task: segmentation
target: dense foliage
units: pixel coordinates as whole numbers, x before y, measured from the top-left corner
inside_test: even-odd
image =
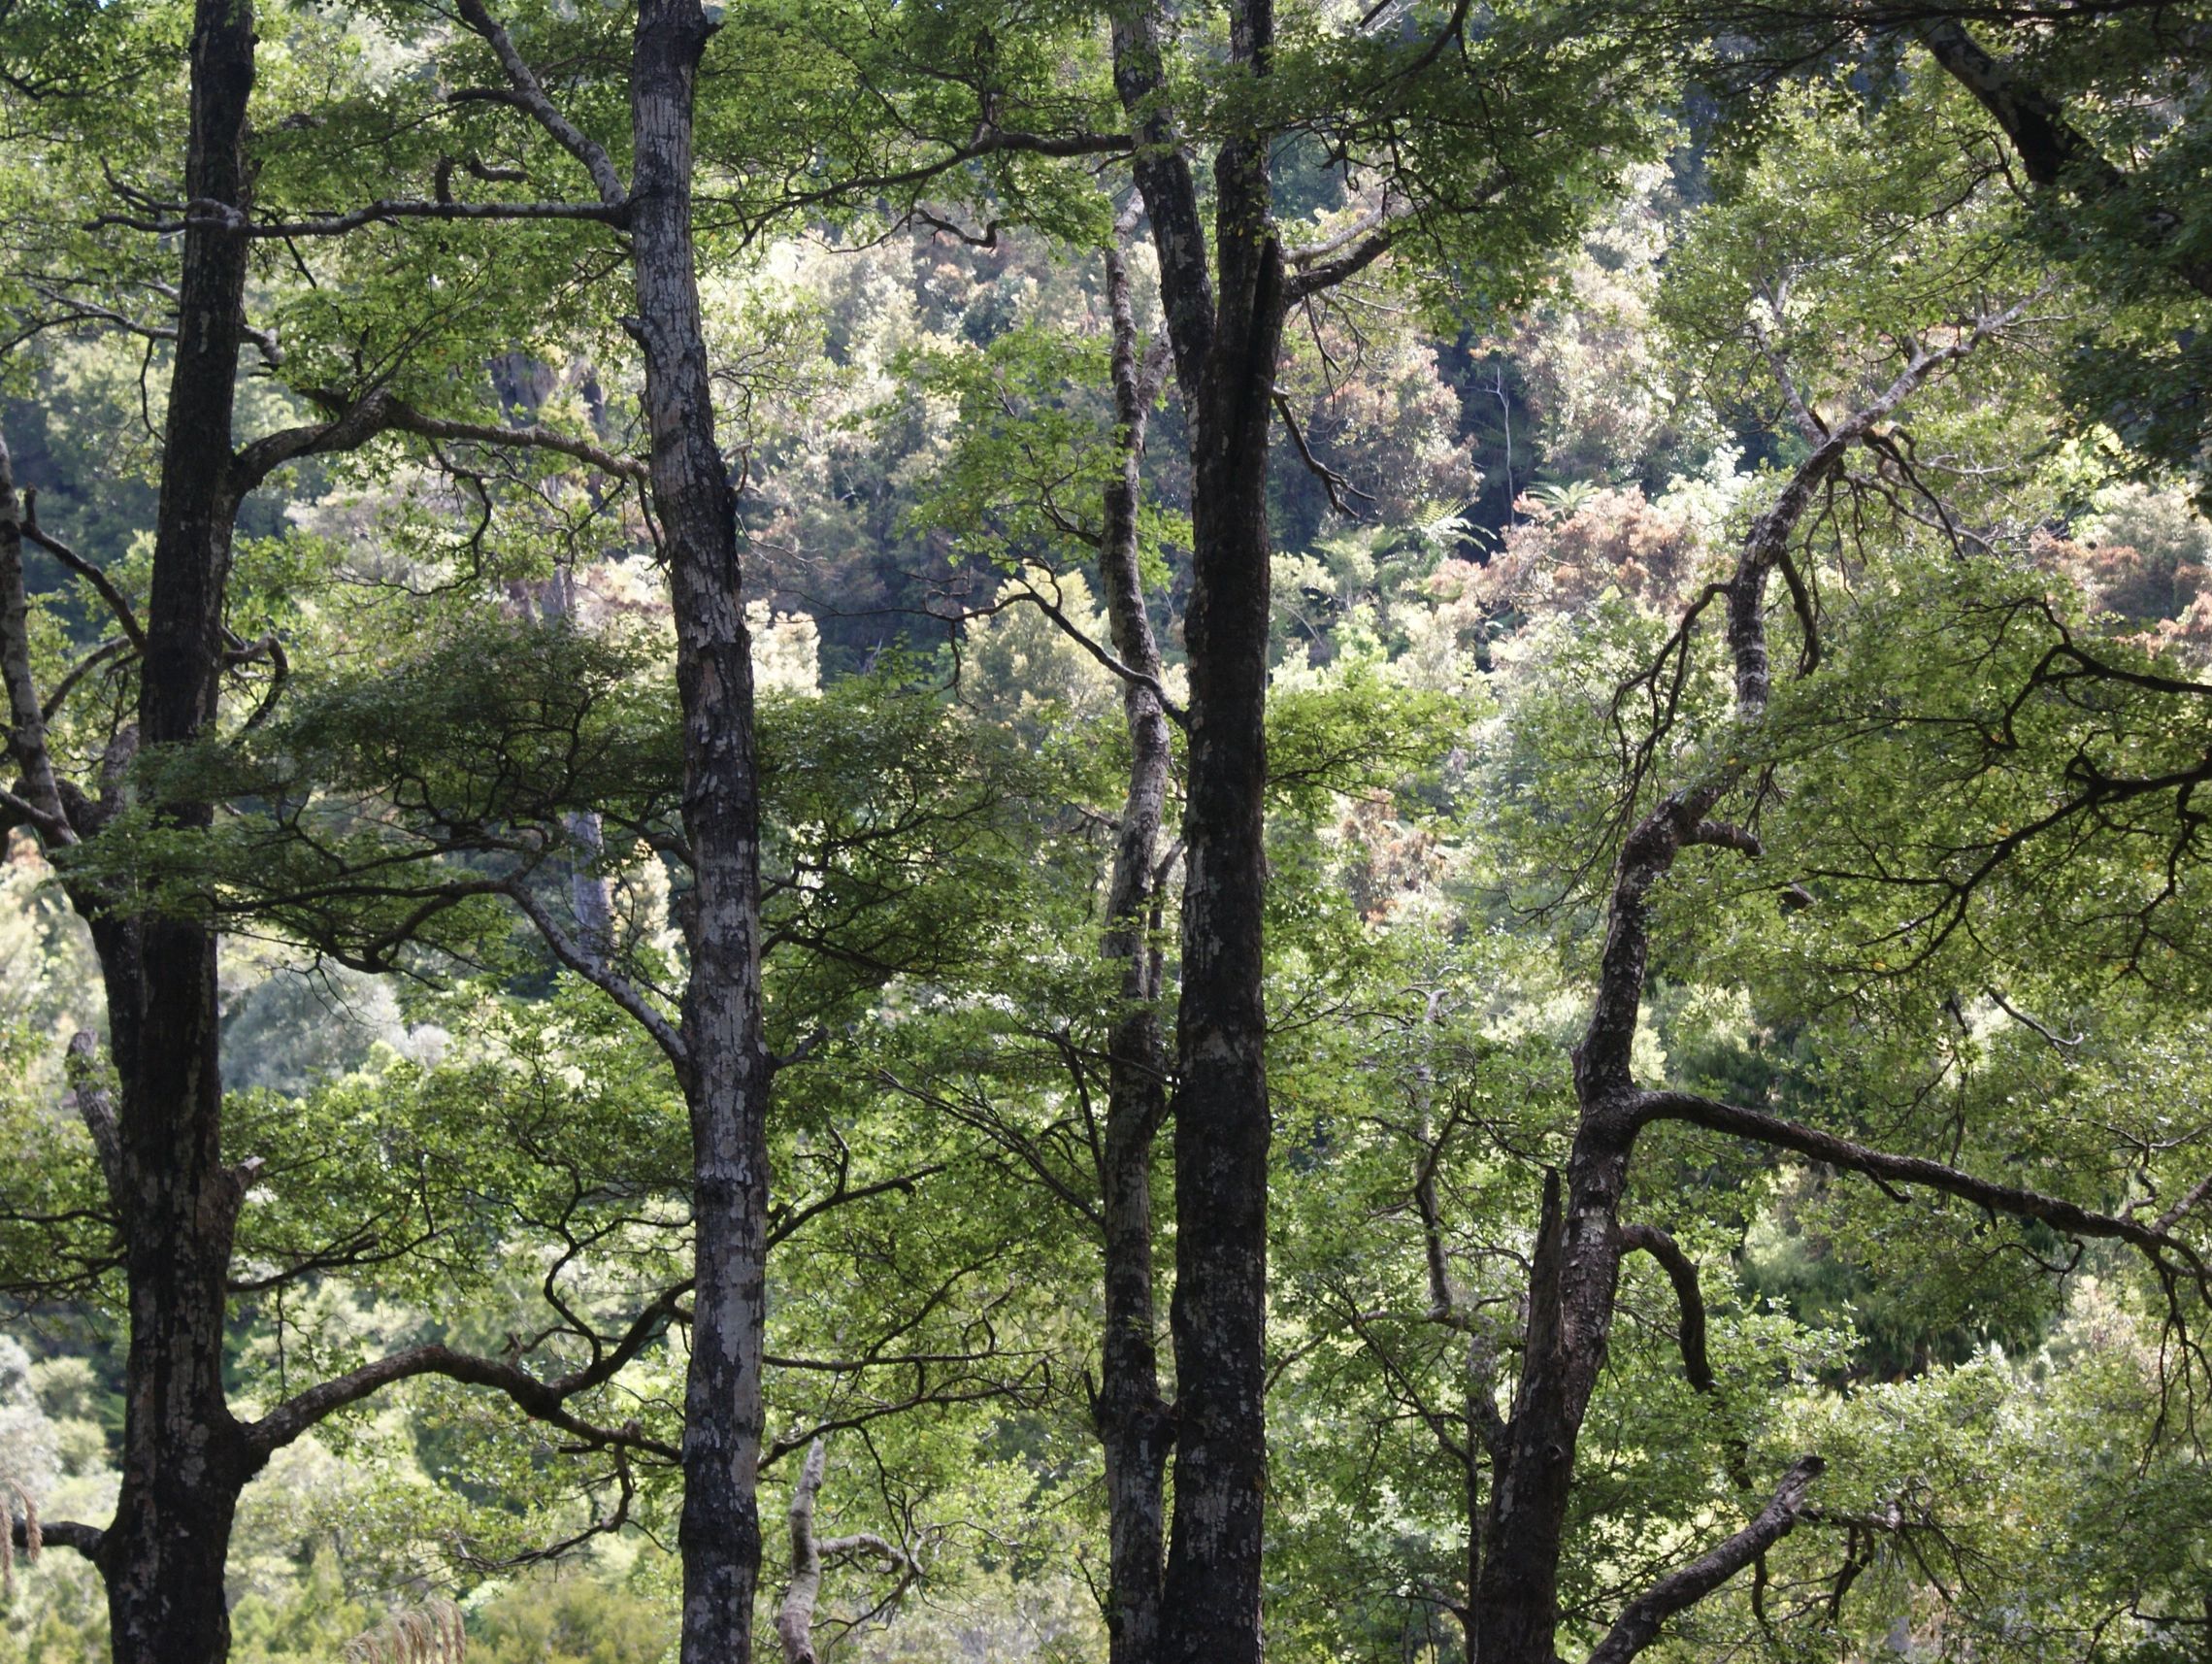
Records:
[[[1207,386],[1185,357],[1162,146],[1205,159],[1203,273],[1285,299],[1279,359],[1258,371],[1267,567],[1263,1621],[1269,1657],[1472,1661],[1557,1352],[1567,1427],[1545,1655],[2127,1662],[2212,1648],[2211,18],[2200,6],[1284,7],[749,0],[702,14],[693,234],[713,437],[743,546],[759,1033],[768,1102],[758,1610],[763,1653],[822,1660],[1104,1660],[1122,1644],[1107,1438],[1132,1004],[1172,1075]],[[663,353],[622,182],[645,178],[631,8],[263,2],[247,116],[248,209],[184,177],[209,1],[0,0],[0,652],[13,722],[0,817],[0,1664],[107,1657],[141,1276],[116,1106],[118,933],[159,921],[219,940],[220,1394],[261,1441],[225,1533],[229,1657],[654,1664],[678,1657],[710,896]],[[216,690],[190,732],[145,743],[176,504],[186,227],[236,214],[244,267]],[[1630,1085],[1601,1310],[1575,1307],[1590,1164]],[[1168,1406],[1176,1148],[1138,1145]],[[1118,916],[1148,717],[1172,742],[1139,916]]]

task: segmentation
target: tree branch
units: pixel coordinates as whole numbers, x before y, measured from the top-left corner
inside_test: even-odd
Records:
[[[605,150],[570,122],[552,103],[502,24],[492,17],[482,0],[457,0],[460,16],[491,48],[513,90],[514,102],[588,171],[604,206],[617,210],[627,203],[627,191]]]
[[[27,488],[23,493],[22,536],[59,560],[66,567],[92,586],[105,602],[134,648],[143,650],[146,644],[145,632],[127,599],[100,568],[38,525],[36,516],[37,490]]]
[[[341,413],[330,421],[281,430],[244,447],[232,460],[233,489],[240,495],[254,488],[276,469],[304,456],[352,449],[384,433],[398,431],[433,439],[548,451],[596,467],[609,474],[643,485],[650,477],[646,462],[609,451],[587,441],[542,427],[510,427],[447,419],[429,415],[379,388],[350,403],[344,394],[326,392],[311,395]]]
[[[1334,259],[1309,264],[1285,281],[1284,291],[1289,304],[1294,306],[1315,294],[1341,283],[1375,262],[1393,247],[1402,231],[1398,227],[1387,225],[1374,231],[1344,253]],[[1313,250],[1303,251],[1310,260]]]
[[[788,193],[776,200],[778,211],[813,205],[927,183],[963,164],[996,154],[1022,153],[1057,158],[1124,154],[1133,147],[1129,134],[1074,134],[1059,136],[985,127],[967,143],[954,147],[946,156],[911,167],[852,178],[804,191]]]
[[[2162,1264],[2167,1253],[2181,1254],[2200,1280],[2204,1274],[2196,1250],[2162,1230],[2031,1190],[1994,1182],[1930,1159],[1884,1151],[1771,1115],[1679,1091],[1643,1092],[1635,1104],[1635,1121],[1678,1120],[1793,1152],[1883,1181],[1919,1185],[1965,1200],[1990,1211],[2039,1221],[2071,1236],[2124,1240]]]
[[[28,608],[21,554],[25,516],[18,509],[10,452],[0,437],[0,682],[4,682],[9,722],[5,749],[20,773],[24,796],[0,787],[0,811],[34,825],[50,844],[69,845],[79,840],[67,815],[48,746],[44,708],[38,696],[31,659]]]
[[[688,1280],[661,1292],[636,1318],[612,1348],[604,1348],[594,1339],[594,1361],[552,1381],[543,1381],[515,1363],[461,1352],[437,1343],[407,1348],[302,1391],[243,1429],[253,1448],[265,1454],[289,1445],[329,1415],[401,1381],[433,1375],[500,1391],[532,1418],[561,1428],[597,1447],[613,1446],[641,1450],[673,1462],[679,1460],[677,1448],[629,1429],[607,1429],[584,1420],[566,1410],[567,1400],[611,1379],[660,1334],[692,1283]]]
[[[1693,1387],[1702,1394],[1714,1391],[1715,1382],[1706,1348],[1707,1319],[1697,1266],[1667,1231],[1646,1224],[1629,1224],[1619,1227],[1624,1251],[1647,1251],[1660,1263],[1673,1286],[1680,1312],[1679,1343],[1686,1376]]]
[[[1184,708],[1169,696],[1159,680],[1130,666],[1091,637],[1073,621],[1061,607],[1046,598],[1025,580],[1022,587],[1011,599],[1034,604],[1073,643],[1118,678],[1143,687],[1152,694],[1164,713],[1179,726],[1188,727],[1188,714]]]
[[[2014,66],[1985,51],[1957,17],[1945,16],[1920,29],[1920,39],[1939,66],[1973,96],[2006,135],[2031,183],[2044,190],[2069,186],[2091,203],[2128,197],[2138,183],[2104,155],[2092,140],[2066,119],[2063,107],[2040,87],[2023,79]],[[2162,254],[2178,254],[2173,270],[2199,292],[2212,297],[2212,259],[2177,247],[2185,225],[2180,215],[2162,203],[2141,202],[2137,214],[2137,241]]]
[[[677,1070],[679,1079],[688,1082],[691,1066],[689,1048],[676,1024],[653,1007],[632,982],[608,967],[579,944],[558,923],[525,882],[504,886],[504,892],[531,922],[553,954],[563,965],[599,988],[647,1032]]]
[[[620,226],[627,222],[628,206],[552,201],[437,202],[414,199],[384,199],[338,215],[281,221],[251,220],[225,205],[193,204],[183,218],[155,218],[126,215],[103,215],[85,223],[87,229],[117,227],[167,236],[179,234],[199,218],[215,219],[256,239],[288,239],[344,235],[368,224],[412,219],[454,221],[469,220],[579,220]]]
[[[1705,1554],[1663,1578],[1629,1606],[1589,1657],[1588,1664],[1626,1664],[1655,1640],[1666,1619],[1699,1602],[1759,1557],[1795,1527],[1812,1482],[1826,1468],[1821,1457],[1809,1454],[1800,1457],[1787,1472],[1773,1497],[1748,1524]]]
[[[1278,391],[1273,395],[1274,405],[1305,467],[1322,484],[1331,507],[1343,517],[1355,519],[1359,516],[1345,500],[1345,492],[1371,503],[1376,499],[1352,484],[1346,476],[1323,463],[1310,449],[1293,412],[1287,396]]]
[[[40,1545],[46,1548],[57,1547],[70,1549],[87,1560],[95,1560],[104,1538],[103,1529],[74,1521],[42,1521],[37,1526]],[[13,1548],[29,1555],[29,1519],[11,1517],[9,1524]]]

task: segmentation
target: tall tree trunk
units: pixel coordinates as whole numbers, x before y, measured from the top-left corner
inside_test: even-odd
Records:
[[[689,1062],[685,1085],[692,1126],[697,1273],[683,1446],[685,1494],[678,1532],[684,1576],[679,1654],[685,1664],[745,1664],[762,1550],[755,1483],[760,1446],[768,1164],[766,1115],[772,1068],[763,1039],[759,949],[759,848],[752,672],[743,607],[735,498],[716,441],[692,243],[693,102],[696,68],[711,29],[697,0],[644,0],[637,24],[632,88],[635,155],[631,216],[655,511],[664,532],[677,639],[677,677],[684,734],[683,821],[695,870],[683,1031]]]
[[[1153,682],[1126,682],[1123,699],[1133,756],[1111,878],[1104,952],[1122,962],[1121,1008],[1109,1034],[1108,1101],[1103,1168],[1105,1320],[1096,1418],[1105,1451],[1109,1509],[1110,1592],[1107,1614],[1112,1664],[1152,1664],[1158,1644],[1163,1568],[1163,1480],[1173,1428],[1159,1387],[1153,1270],[1152,1164],[1157,1132],[1166,1113],[1168,1059],[1158,1013],[1162,966],[1148,935],[1162,877],[1158,849],[1172,755],[1169,723],[1157,690],[1163,668],[1140,580],[1139,525],[1144,436],[1156,385],[1139,343],[1127,261],[1117,243],[1106,251],[1113,388],[1122,468],[1106,489],[1099,567],[1115,649],[1123,664]]]
[[[1261,1546],[1266,1478],[1265,1404],[1267,1198],[1271,1124],[1266,1082],[1263,974],[1265,715],[1270,567],[1265,476],[1272,371],[1281,327],[1280,261],[1271,237],[1263,243],[1242,307],[1226,315],[1207,367],[1206,396],[1194,414],[1194,583],[1186,618],[1192,698],[1173,1148],[1176,1166],[1176,1281],[1172,1310],[1178,1387],[1173,1531],[1166,1582],[1165,1658],[1183,1664],[1259,1659]]]
[[[1261,1652],[1261,1558],[1266,1479],[1265,1397],[1267,1182],[1271,1129],[1266,1081],[1263,956],[1265,730],[1270,569],[1266,461],[1285,302],[1265,136],[1250,133],[1225,142],[1215,156],[1218,292],[1209,269],[1195,183],[1168,104],[1157,9],[1146,0],[1123,0],[1111,18],[1116,87],[1140,144],[1134,164],[1159,259],[1163,306],[1191,437],[1194,584],[1185,619],[1191,693],[1174,1123],[1177,1277],[1171,1309],[1177,1381],[1172,1532],[1165,1581],[1160,1657],[1174,1664],[1256,1664]],[[1231,58],[1247,75],[1266,75],[1272,50],[1272,0],[1238,0],[1231,13]]]
[[[215,1664],[226,1655],[230,1637],[222,1576],[237,1493],[257,1464],[228,1408],[222,1382],[227,1273],[233,1233],[247,1176],[222,1165],[215,935],[203,924],[174,916],[108,915],[94,919],[121,1089],[118,1121],[130,1330],[121,1483],[115,1516],[101,1545],[116,1658],[134,1664]],[[141,746],[185,745],[209,731],[215,718],[223,647],[222,616],[232,539],[231,428],[248,249],[240,220],[250,189],[243,140],[255,62],[250,0],[199,0],[191,45],[191,119],[185,195],[195,205],[184,233],[178,318],[139,705]],[[176,826],[208,826],[207,805],[170,802],[163,813]]]

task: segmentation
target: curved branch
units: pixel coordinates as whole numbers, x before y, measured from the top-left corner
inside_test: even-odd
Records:
[[[143,650],[146,645],[145,632],[127,599],[100,568],[38,526],[36,516],[37,490],[28,488],[23,493],[22,536],[59,560],[66,567],[92,586],[106,603],[134,648]]]
[[[2036,1220],[2069,1235],[2126,1241],[2161,1263],[2167,1253],[2179,1253],[2201,1279],[2201,1262],[2193,1248],[2160,1229],[2025,1188],[1996,1183],[1933,1160],[1880,1150],[1774,1115],[1680,1091],[1652,1091],[1641,1094],[1635,1106],[1635,1121],[1679,1120],[1816,1159],[1876,1180],[1924,1186],[2012,1216]]]
[[[635,984],[609,967],[578,942],[557,922],[525,882],[501,886],[515,906],[523,913],[558,960],[572,971],[599,988],[646,1031],[674,1066],[680,1081],[689,1081],[691,1065],[689,1049],[677,1026],[646,1000]]]
[[[985,127],[967,144],[956,146],[943,157],[903,169],[850,178],[834,183],[782,196],[776,205],[784,211],[928,183],[964,164],[996,154],[1019,153],[1057,158],[1125,154],[1133,148],[1130,135],[1079,133],[1060,136]]]
[[[628,1448],[675,1462],[681,1458],[676,1447],[644,1436],[631,1427],[611,1430],[586,1421],[566,1409],[568,1400],[613,1378],[661,1333],[693,1283],[688,1280],[665,1290],[636,1317],[614,1346],[603,1348],[595,1339],[593,1362],[548,1381],[512,1362],[459,1351],[439,1344],[422,1345],[387,1355],[293,1396],[243,1430],[250,1448],[265,1456],[292,1443],[329,1415],[400,1381],[434,1375],[501,1392],[532,1418],[560,1428],[596,1447]]]
[[[19,770],[24,796],[0,788],[0,813],[36,826],[50,842],[61,846],[78,842],[62,799],[47,740],[46,717],[38,695],[31,657],[28,608],[21,555],[27,515],[18,511],[11,454],[0,437],[0,682],[4,682],[8,713],[5,750]]]
[[[1624,1251],[1647,1251],[1660,1263],[1672,1284],[1680,1311],[1679,1342],[1686,1376],[1692,1386],[1701,1394],[1713,1391],[1716,1383],[1706,1349],[1707,1319],[1697,1266],[1667,1232],[1646,1224],[1627,1224],[1619,1228]]]
[[[435,417],[380,389],[352,403],[337,392],[312,395],[342,413],[330,421],[280,430],[240,449],[232,463],[232,481],[240,495],[259,484],[274,470],[302,456],[351,449],[385,432],[399,431],[433,439],[554,452],[642,485],[649,481],[649,467],[644,461],[609,451],[584,440],[538,426],[511,427]]]
[[[492,17],[481,0],[459,0],[458,9],[465,23],[490,46],[513,90],[513,102],[587,170],[604,205],[617,209],[626,203],[628,193],[605,150],[575,126],[554,106],[502,24]]]
[[[1171,697],[1157,677],[1130,666],[1075,624],[1064,610],[1024,580],[1022,588],[1007,598],[1012,601],[1027,602],[1037,607],[1072,642],[1116,677],[1150,693],[1164,714],[1179,726],[1188,727],[1188,712]],[[975,616],[999,609],[980,609]]]
[[[512,220],[567,220],[602,223],[619,227],[627,222],[627,204],[578,203],[560,201],[460,201],[445,202],[387,198],[340,214],[307,219],[252,222],[246,227],[247,235],[258,239],[340,236],[370,224],[407,219],[504,221]],[[119,224],[163,234],[182,230],[183,221],[147,221],[108,216],[93,224]]]
[[[815,1656],[810,1634],[822,1578],[822,1557],[813,1523],[815,1501],[826,1472],[826,1442],[818,1436],[810,1444],[789,1504],[788,1516],[792,1567],[791,1578],[774,1622],[788,1664],[813,1664]]]

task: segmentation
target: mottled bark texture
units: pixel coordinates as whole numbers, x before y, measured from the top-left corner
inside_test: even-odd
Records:
[[[129,1323],[121,1481],[116,1513],[100,1543],[116,1658],[134,1664],[210,1664],[226,1656],[230,1637],[222,1578],[237,1493],[261,1461],[231,1414],[222,1385],[227,1273],[235,1222],[248,1176],[222,1162],[215,933],[189,918],[108,912],[91,917],[104,978],[119,1091],[117,1122]],[[185,229],[138,714],[140,743],[147,750],[197,741],[214,723],[224,647],[222,624],[236,502],[230,441],[248,254],[242,221],[251,183],[245,152],[248,104],[254,78],[254,16],[248,0],[200,0],[192,36],[187,199],[236,209],[237,214],[193,213]],[[208,805],[171,801],[162,812],[178,827],[209,825]]]
[[[826,1444],[818,1437],[809,1446],[787,1512],[792,1574],[776,1614],[776,1626],[786,1664],[818,1664],[811,1633],[822,1581],[823,1561],[814,1524],[816,1499],[826,1472]]]
[[[1210,271],[1195,182],[1169,106],[1160,41],[1163,19],[1147,0],[1124,0],[1111,17],[1115,82],[1139,146],[1133,164],[1158,253],[1162,301],[1192,449],[1193,582],[1185,622],[1191,684],[1173,1141],[1176,1207],[1176,1281],[1171,1310],[1177,1381],[1173,1510],[1158,1656],[1174,1664],[1240,1664],[1261,1656],[1261,1549],[1265,1495],[1266,1209],[1270,1138],[1262,988],[1263,815],[1270,549],[1265,484],[1274,375],[1286,304],[1282,256],[1272,221],[1267,136],[1253,131],[1222,142],[1214,156],[1216,273]],[[1230,8],[1230,60],[1246,77],[1267,74],[1274,36],[1271,0],[1238,0]]]
[[[1163,363],[1149,360],[1139,345],[1126,257],[1117,244],[1106,250],[1112,383],[1121,467],[1105,491],[1099,568],[1116,655],[1137,677],[1124,682],[1124,708],[1133,754],[1109,886],[1104,952],[1121,964],[1120,1005],[1108,1036],[1108,1098],[1103,1165],[1105,1324],[1095,1419],[1105,1453],[1109,1523],[1110,1585],[1106,1610],[1111,1664],[1149,1664],[1156,1654],[1161,1617],[1164,1532],[1163,1481],[1173,1426],[1160,1391],[1153,1262],[1152,1167],[1156,1136],[1166,1112],[1169,1064],[1158,1008],[1163,965],[1150,937],[1163,877],[1159,847],[1172,755],[1171,727],[1157,692],[1163,668],[1140,580],[1139,527],[1144,436]]]
[[[748,1658],[761,1544],[754,1496],[759,1446],[766,1192],[765,1109],[771,1070],[759,1020],[757,815],[749,646],[743,622],[735,500],[718,449],[694,270],[691,193],[693,77],[711,27],[697,0],[645,0],[637,18],[632,82],[636,190],[626,191],[605,152],[560,116],[483,0],[460,0],[461,18],[489,44],[512,84],[513,104],[584,164],[601,195],[588,215],[630,230],[645,371],[650,489],[671,570],[686,748],[683,823],[694,864],[689,980],[680,1029],[633,997],[624,1004],[666,1048],[687,1093],[694,1134],[698,1259],[683,1448],[684,1664],[729,1664]],[[117,1658],[133,1664],[219,1664],[229,1645],[222,1574],[238,1491],[272,1452],[334,1411],[412,1374],[439,1374],[504,1391],[521,1410],[586,1437],[677,1455],[647,1439],[589,1426],[566,1406],[638,1354],[668,1321],[677,1293],[665,1294],[594,1367],[548,1383],[511,1364],[418,1347],[310,1389],[250,1426],[235,1420],[221,1392],[226,1280],[236,1216],[254,1167],[222,1164],[214,932],[189,919],[123,913],[79,887],[105,977],[119,1091],[111,1181],[123,1229],[131,1321],[122,1484],[115,1519],[104,1531],[62,1527],[105,1574]],[[248,0],[198,0],[191,50],[191,132],[178,332],[137,721],[110,757],[195,741],[212,729],[224,659],[223,596],[238,500],[284,460],[357,446],[386,428],[548,448],[634,479],[637,465],[556,434],[439,422],[377,393],[329,422],[278,432],[234,452],[231,432],[249,238],[247,110],[254,74],[253,17]],[[94,829],[113,807],[53,779],[23,639],[20,517],[10,483],[0,510],[0,653],[11,716],[7,748],[19,779],[0,812],[63,847]],[[604,906],[579,888],[580,948],[554,925],[572,966],[607,986]],[[211,809],[171,795],[161,812],[179,827],[207,826]]]
[[[816,1531],[816,1503],[827,1473],[827,1444],[819,1435],[810,1442],[787,1513],[792,1573],[776,1614],[776,1626],[785,1664],[819,1664],[813,1636],[824,1575],[831,1566],[860,1561],[878,1567],[893,1580],[891,1589],[875,1600],[862,1619],[848,1620],[846,1628],[891,1611],[921,1571],[919,1559],[908,1549],[868,1531],[822,1540]]]
[[[749,1656],[762,1545],[756,1492],[762,1409],[768,1161],[766,1120],[772,1066],[763,1039],[760,973],[758,805],[752,671],[743,613],[735,494],[718,446],[695,267],[692,211],[695,73],[711,29],[697,0],[644,0],[638,15],[631,89],[635,168],[629,201],[639,316],[631,326],[644,350],[653,505],[662,531],[676,625],[684,753],[682,818],[693,866],[693,898],[686,915],[690,972],[683,1002],[684,1082],[693,1133],[696,1278],[683,1447],[684,1495],[678,1536],[684,1575],[679,1651],[684,1664],[743,1664]]]

